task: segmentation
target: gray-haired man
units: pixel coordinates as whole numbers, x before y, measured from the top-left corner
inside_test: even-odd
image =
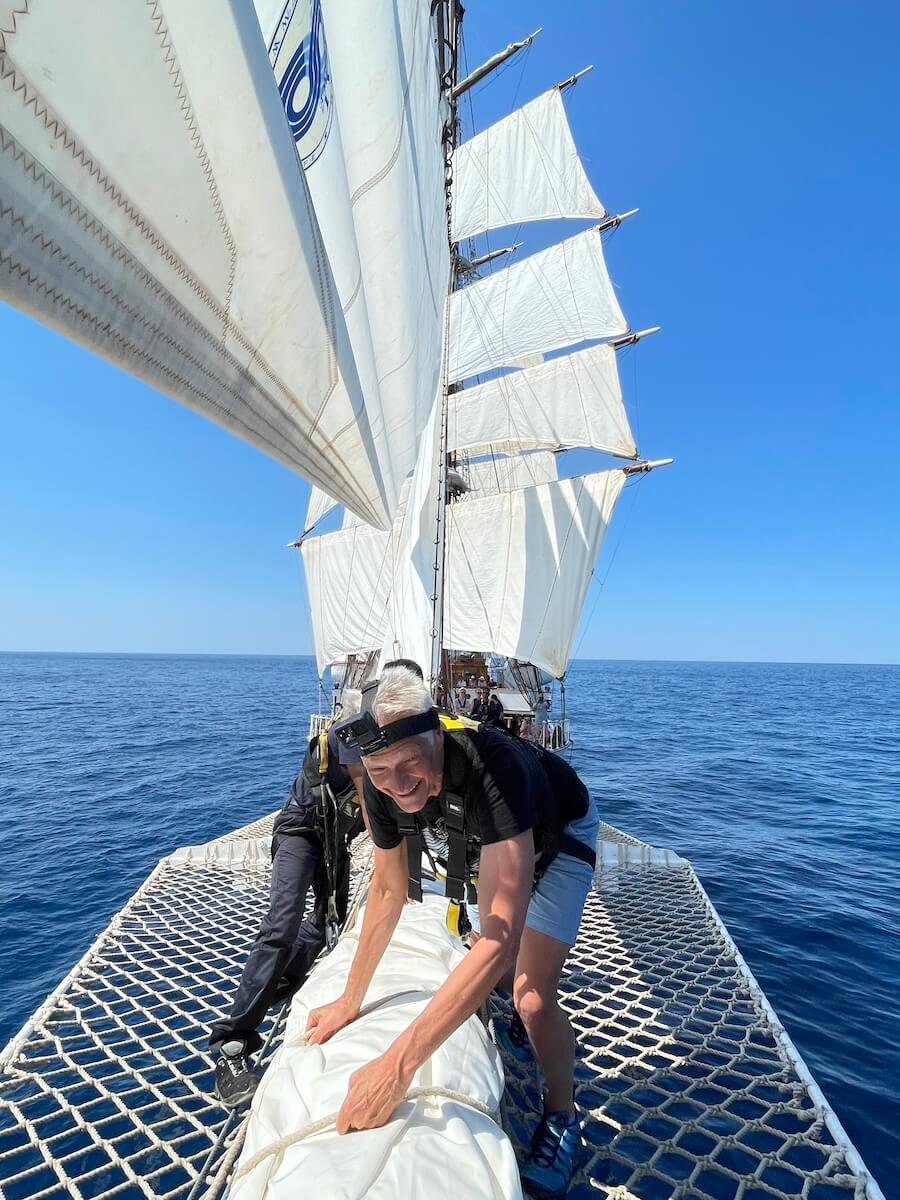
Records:
[[[511,980],[514,1002],[544,1074],[548,1091],[546,1108],[521,1174],[531,1193],[545,1197],[562,1197],[572,1177],[579,1138],[573,1091],[574,1036],[557,1000],[559,977],[570,946],[574,943],[591,877],[597,818],[586,789],[572,768],[556,756],[490,728],[451,730],[442,728],[424,683],[409,671],[400,668],[383,673],[372,712],[343,731],[361,747],[365,772],[364,797],[375,849],[375,867],[358,948],[341,998],[309,1014],[309,1042],[323,1042],[358,1015],[370,982],[397,924],[416,866],[403,840],[421,838],[455,887],[463,885],[458,877],[477,870],[480,937],[425,1009],[383,1055],[354,1074],[337,1122],[339,1132],[384,1125],[410,1086],[413,1075],[443,1041],[475,1011],[499,982]]]

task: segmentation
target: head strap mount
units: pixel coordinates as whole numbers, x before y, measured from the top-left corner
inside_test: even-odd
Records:
[[[371,713],[362,713],[356,718],[343,724],[337,731],[337,735],[345,745],[351,748],[358,748],[362,756],[374,754],[406,738],[438,729],[440,724],[437,709],[431,708],[425,712],[402,718],[381,727]]]

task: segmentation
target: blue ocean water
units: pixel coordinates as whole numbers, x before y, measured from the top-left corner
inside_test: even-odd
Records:
[[[900,667],[619,662],[576,662],[569,673],[568,700],[577,745],[572,757],[612,823],[690,857],[721,915],[862,1155],[891,1200],[900,1200],[900,839]],[[70,968],[164,853],[181,844],[199,844],[280,805],[298,763],[317,689],[312,659],[286,658],[6,654],[0,665],[0,1045]]]

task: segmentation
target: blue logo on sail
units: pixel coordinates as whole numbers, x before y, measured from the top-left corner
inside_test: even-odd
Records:
[[[330,131],[333,113],[333,100],[324,31],[321,13],[321,0],[288,0],[270,48],[270,55],[287,117],[303,167],[309,167],[317,160],[323,149]]]

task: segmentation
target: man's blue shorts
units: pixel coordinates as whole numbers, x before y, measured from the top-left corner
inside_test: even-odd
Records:
[[[593,872],[589,864],[564,853],[559,853],[540,880],[532,895],[526,915],[526,926],[570,946],[576,941],[585,902],[592,880]],[[595,850],[600,817],[595,802],[591,799],[589,811],[584,817],[565,826],[564,832]],[[468,910],[473,929],[480,932],[477,907],[471,906]]]

